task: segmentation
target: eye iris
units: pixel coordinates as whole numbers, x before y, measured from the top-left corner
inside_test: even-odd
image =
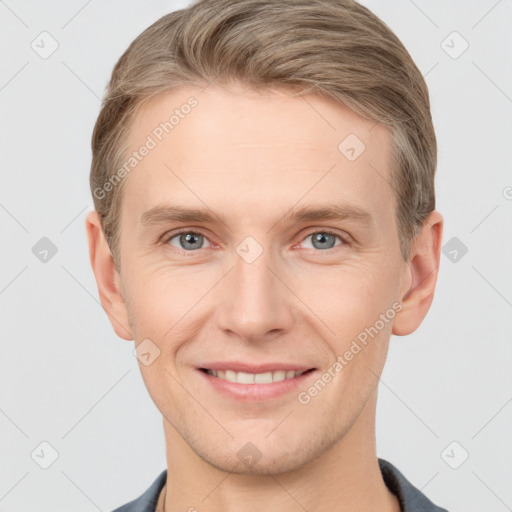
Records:
[[[193,246],[194,247],[188,247],[193,249],[200,248],[201,244],[200,242],[202,237],[202,235],[193,233],[185,233],[180,235],[180,243],[186,247],[185,243],[189,243],[190,242]],[[196,240],[195,245],[194,244],[193,239],[199,240],[199,244]]]
[[[331,244],[327,247],[328,249],[333,247],[335,238],[334,236],[328,233],[327,233],[320,232],[313,235],[313,244],[315,248],[326,249],[325,244],[324,246],[316,247],[316,242],[325,243],[325,240],[329,237],[331,238],[333,243]]]

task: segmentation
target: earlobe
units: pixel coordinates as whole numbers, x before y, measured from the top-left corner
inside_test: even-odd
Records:
[[[91,266],[94,273],[102,306],[106,313],[117,335],[126,340],[132,340],[133,338],[129,324],[129,319],[125,301],[122,292],[120,277],[115,267],[114,260],[107,242],[104,235],[103,229],[99,215],[96,211],[92,211],[87,215],[86,222],[86,229],[88,241]]]
[[[412,244],[410,259],[408,263],[408,275],[405,281],[411,283],[402,300],[403,309],[395,316],[392,333],[399,336],[408,335],[417,329],[425,317],[431,305],[433,298],[438,275],[443,227],[443,218],[440,213],[434,210],[427,218],[421,231],[414,240]]]

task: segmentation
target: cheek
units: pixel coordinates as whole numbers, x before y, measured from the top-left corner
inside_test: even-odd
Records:
[[[396,300],[398,277],[395,272],[389,269],[383,270],[378,265],[364,264],[322,268],[303,277],[299,274],[294,277],[294,291],[310,309],[328,328],[327,333],[331,336],[335,336],[340,340],[345,340],[356,335],[366,327],[374,324],[381,314],[385,314]]]
[[[126,306],[133,332],[134,338],[138,343],[147,338],[154,340],[160,339],[161,335],[156,335],[162,328],[162,324],[169,321],[166,314],[166,309],[169,303],[169,297],[163,297],[157,283],[138,276],[136,272],[130,272],[127,265],[125,266],[126,274],[130,276],[123,284],[125,295]]]
[[[126,275],[129,276],[125,286],[127,308],[136,340],[151,339],[163,350],[173,350],[173,340],[182,337],[189,337],[193,334],[188,332],[195,320],[195,314],[202,309],[194,307],[205,293],[215,282],[215,277],[212,273],[208,274],[194,271],[194,269],[155,267],[148,265],[143,268],[137,268],[133,265],[126,265]]]

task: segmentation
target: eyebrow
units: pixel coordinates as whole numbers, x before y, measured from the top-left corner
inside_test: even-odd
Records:
[[[354,222],[369,227],[375,227],[375,220],[370,212],[354,205],[330,204],[317,206],[312,205],[290,210],[278,221],[273,226],[286,222],[304,223],[314,221],[341,221],[345,220]],[[179,206],[156,206],[144,212],[141,217],[140,223],[144,226],[159,225],[174,222],[184,222],[212,224],[226,224],[226,218],[221,214],[215,212],[207,208],[190,208]]]

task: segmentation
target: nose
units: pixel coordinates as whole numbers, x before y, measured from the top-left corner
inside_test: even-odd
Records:
[[[285,333],[290,331],[293,324],[293,294],[287,286],[284,276],[270,250],[265,250],[253,261],[247,260],[235,253],[233,267],[223,281],[219,293],[219,300],[216,312],[217,326],[225,332],[253,342]]]

